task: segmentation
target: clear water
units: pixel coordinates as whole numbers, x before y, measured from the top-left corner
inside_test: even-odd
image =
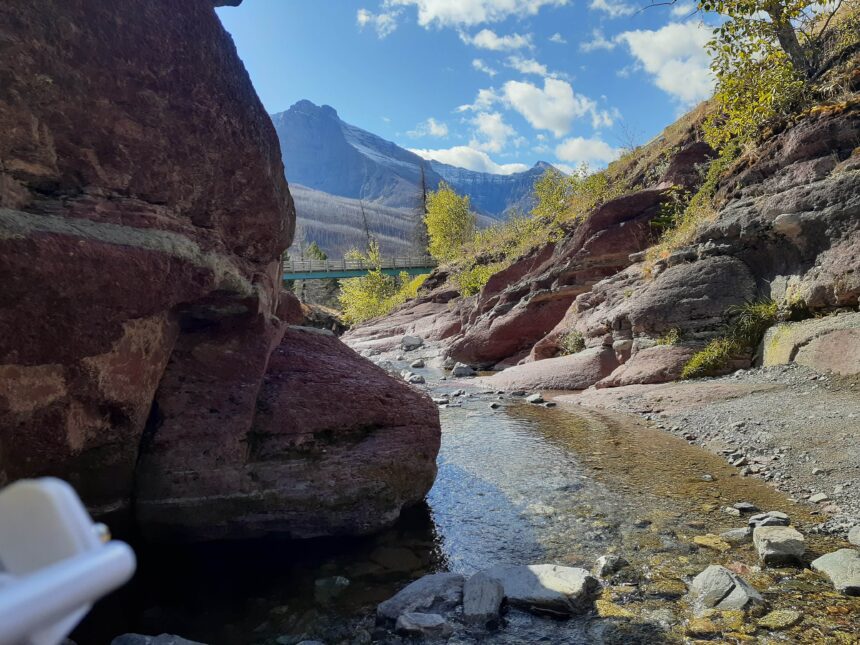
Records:
[[[107,642],[106,635],[127,631],[175,633],[211,644],[282,643],[317,637],[327,642],[349,642],[357,629],[372,630],[374,606],[425,573],[447,569],[468,574],[499,563],[555,563],[590,568],[597,557],[612,552],[624,555],[633,565],[634,576],[606,598],[630,611],[634,618],[593,617],[560,622],[511,611],[507,626],[498,634],[462,641],[512,643],[677,642],[683,635],[685,581],[711,563],[756,562],[750,546],[723,553],[693,545],[692,537],[740,526],[744,521],[727,515],[721,508],[738,501],[751,501],[764,510],[778,509],[789,513],[797,525],[813,518],[760,481],[744,478],[722,460],[673,436],[635,424],[630,419],[560,407],[549,409],[507,399],[500,410],[488,409],[495,394],[456,397],[461,406],[441,409],[443,431],[438,477],[425,506],[409,510],[394,528],[368,539],[297,542],[270,540],[141,552],[143,573],[136,586],[93,617],[79,634],[79,643]],[[344,575],[351,585],[333,601],[321,602],[314,598],[314,580]],[[823,584],[813,580],[803,594],[775,597],[774,605],[807,608],[816,593],[831,591]],[[847,626],[856,625],[860,605],[848,600]],[[822,613],[821,622],[833,627],[833,615]],[[828,544],[811,540],[811,549],[825,549]],[[435,394],[454,389],[434,384]]]

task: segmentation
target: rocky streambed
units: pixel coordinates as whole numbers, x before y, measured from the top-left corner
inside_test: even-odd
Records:
[[[784,494],[760,478],[748,477],[724,458],[627,414],[581,407],[545,391],[544,402],[527,402],[529,392],[502,392],[484,387],[480,378],[452,378],[433,347],[425,346],[376,354],[370,358],[432,396],[439,407],[443,431],[437,479],[424,506],[410,510],[393,529],[366,539],[284,543],[275,540],[246,544],[212,544],[153,558],[131,629],[145,633],[173,632],[206,643],[398,643],[427,638],[452,643],[574,643],[745,642],[854,643],[860,626],[860,598],[853,596],[860,572],[844,535],[823,532],[817,507]]]

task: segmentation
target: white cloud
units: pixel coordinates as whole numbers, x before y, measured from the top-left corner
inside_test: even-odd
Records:
[[[591,99],[574,94],[571,84],[560,79],[546,78],[542,89],[528,82],[516,81],[508,81],[503,87],[504,99],[508,105],[521,114],[533,127],[550,131],[558,138],[568,132],[574,119],[596,109],[596,105]]]
[[[584,52],[592,52],[598,50],[610,50],[614,49],[617,43],[616,41],[607,39],[600,29],[594,29],[592,32],[592,40],[580,43],[580,50]]]
[[[696,5],[692,3],[688,3],[684,2],[686,3],[673,4],[671,8],[671,16],[679,18],[684,18],[689,16],[696,12]]]
[[[383,11],[376,14],[366,9],[362,8],[357,11],[356,21],[361,30],[368,26],[373,27],[380,39],[384,38],[391,34],[397,27],[397,11]]]
[[[710,96],[713,90],[713,78],[709,69],[710,59],[705,49],[705,45],[712,37],[711,29],[699,22],[687,22],[685,23],[671,23],[657,30],[640,30],[623,32],[616,38],[621,42],[626,43],[632,54],[646,71],[653,77],[655,85],[675,98],[683,105],[693,104]]]
[[[475,171],[506,175],[527,170],[528,166],[520,163],[500,164],[493,161],[487,153],[468,146],[457,146],[447,149],[410,149],[410,151],[424,158],[464,168]]]
[[[563,44],[567,44],[567,40],[559,33],[557,32],[551,36],[550,35],[549,41],[554,43]]]
[[[507,58],[507,66],[523,74],[535,74],[541,76],[548,76],[548,70],[546,66],[533,59],[529,59],[514,55]]]
[[[470,147],[480,150],[498,153],[505,147],[509,138],[517,135],[514,128],[505,122],[502,115],[497,112],[480,112],[470,121],[476,128],[476,136],[469,143]]]
[[[418,124],[414,130],[407,132],[408,136],[413,137],[430,136],[442,138],[447,137],[449,132],[447,124],[436,121],[432,116],[425,121]]]
[[[457,112],[474,111],[485,111],[501,99],[494,88],[488,88],[484,89],[480,89],[474,103],[462,105],[457,108]]]
[[[523,35],[516,33],[505,35],[499,35],[489,29],[483,29],[473,36],[461,32],[460,37],[463,42],[479,48],[494,51],[508,51],[532,47],[531,38],[530,34]]]
[[[384,6],[391,7],[414,6],[418,11],[418,23],[425,27],[432,25],[443,27],[466,27],[486,23],[500,21],[512,16],[519,17],[535,15],[545,6],[562,6],[568,4],[569,0],[385,0]]]
[[[489,66],[481,59],[474,59],[472,62],[472,67],[477,71],[483,72],[487,74],[491,77],[495,76],[498,73],[495,69]]]
[[[593,10],[603,12],[612,18],[616,18],[633,15],[638,9],[634,6],[620,0],[591,0],[589,7]]]
[[[620,154],[620,150],[612,147],[603,140],[596,138],[571,137],[556,146],[555,153],[560,160],[576,165],[584,163],[591,165],[604,165],[616,159]]]

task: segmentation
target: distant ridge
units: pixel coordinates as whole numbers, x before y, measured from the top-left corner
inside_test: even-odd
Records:
[[[488,218],[503,219],[511,209],[530,210],[532,184],[550,165],[541,161],[525,172],[505,175],[478,172],[424,159],[394,143],[341,120],[334,108],[301,100],[286,111],[271,115],[280,141],[288,182],[302,186],[295,193],[300,225],[309,241],[317,241],[329,254],[339,255],[343,247],[364,245],[364,223],[359,209],[363,205],[371,233],[380,238],[384,253],[408,249],[419,211],[422,165],[427,188],[434,190],[443,179],[460,193],[469,195],[474,209]],[[339,198],[362,201],[354,204]],[[339,199],[327,200],[325,194]]]

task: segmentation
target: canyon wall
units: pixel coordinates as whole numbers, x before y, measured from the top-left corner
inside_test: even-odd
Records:
[[[378,374],[365,387],[350,380],[352,399],[342,399],[333,366],[358,374],[374,369],[328,334],[313,342],[278,317],[281,255],[292,239],[296,218],[274,129],[210,1],[11,0],[0,5],[0,288],[0,485],[26,476],[55,475],[70,481],[97,515],[120,511],[142,521],[145,533],[174,538],[236,537],[276,531],[299,536],[370,531],[394,521],[402,505],[418,501],[432,484],[439,436],[438,417],[433,405],[397,381]],[[315,500],[319,479],[337,471],[368,480],[367,493],[347,518],[331,490]],[[374,405],[353,416],[347,413],[363,396],[386,396],[380,405],[409,405],[416,413],[395,420]],[[307,404],[288,414],[278,406],[296,406],[293,390],[342,411],[324,423]],[[319,466],[328,458],[324,450],[309,461],[306,446],[321,441],[338,448],[332,471]],[[302,355],[309,389],[299,389],[290,375]],[[406,459],[399,447],[412,440],[415,457]],[[343,457],[352,449],[363,451],[361,460]]]

